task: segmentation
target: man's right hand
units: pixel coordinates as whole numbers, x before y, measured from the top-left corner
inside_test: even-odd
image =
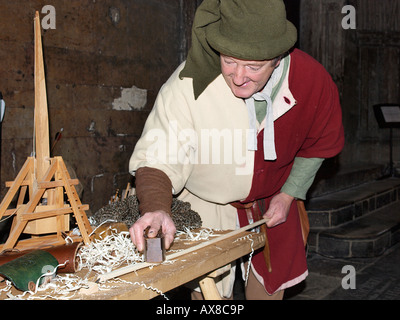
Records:
[[[161,228],[165,243],[165,249],[168,249],[171,245],[175,237],[176,229],[172,219],[169,214],[162,210],[158,210],[160,211],[147,212],[134,223],[129,230],[133,244],[137,247],[138,251],[142,252],[144,249],[144,231],[147,227],[151,227],[146,235],[150,238],[156,237],[157,233]]]

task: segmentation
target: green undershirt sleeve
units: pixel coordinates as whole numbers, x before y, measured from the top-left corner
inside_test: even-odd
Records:
[[[323,163],[324,159],[320,158],[308,158],[296,157],[292,168],[289,176],[282,188],[280,191],[292,196],[297,199],[306,200],[306,195],[314,180],[317,172]]]

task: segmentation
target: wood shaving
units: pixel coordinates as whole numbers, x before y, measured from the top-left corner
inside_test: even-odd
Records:
[[[247,236],[242,237],[235,240],[234,243],[238,241],[249,240],[250,242],[251,247],[251,251],[249,254],[248,259],[248,263],[245,277],[244,278],[245,282],[245,286],[247,286],[248,279],[250,272],[251,262],[254,252],[254,246],[253,248],[254,241],[251,235],[247,235]]]
[[[53,299],[62,300],[79,298],[79,293],[84,293],[93,286],[88,277],[92,272],[99,274],[107,273],[124,264],[134,264],[143,262],[144,256],[138,252],[130,238],[129,232],[119,232],[115,231],[101,239],[96,239],[86,246],[80,247],[77,253],[76,259],[78,263],[77,271],[88,270],[86,276],[82,278],[74,274],[59,274],[51,278],[51,282],[45,283],[39,287],[39,280],[43,277],[50,277],[49,273],[43,274],[36,282],[37,286],[35,292],[27,291],[18,295],[11,294],[12,283],[8,281],[6,287],[0,290],[6,292],[8,299],[17,300]],[[98,284],[98,290],[109,290],[111,287],[106,283],[104,284]]]
[[[179,240],[193,241],[208,240],[210,237],[215,236],[221,236],[219,235],[215,235],[213,230],[209,228],[205,229],[201,229],[197,232],[189,228],[185,227],[183,231],[177,231],[176,235]],[[186,236],[182,239],[181,237],[182,235]]]
[[[76,259],[78,263],[77,271],[88,271],[84,277],[73,274],[57,274],[53,276],[49,273],[43,274],[42,277],[48,277],[51,281],[39,286],[39,279],[38,279],[35,292],[27,291],[20,294],[12,294],[11,290],[13,287],[11,282],[6,279],[4,288],[0,289],[0,293],[5,292],[7,296],[8,300],[41,300],[45,299],[64,300],[80,299],[82,294],[92,294],[98,291],[114,289],[118,287],[118,283],[127,283],[142,286],[149,290],[153,290],[163,297],[168,300],[168,298],[158,289],[140,282],[130,282],[117,278],[111,279],[103,283],[93,283],[93,273],[98,274],[104,274],[116,269],[123,265],[129,265],[143,263],[144,259],[144,255],[138,252],[131,240],[129,232],[119,232],[115,229],[114,231],[99,239],[93,240],[89,245],[80,247],[77,253]],[[210,229],[202,229],[196,232],[187,228],[177,233],[177,240],[186,241],[191,241],[208,240],[210,237],[221,236]],[[249,262],[254,252],[253,247],[253,241],[250,236],[246,236],[235,241],[250,240],[252,251],[249,256]],[[173,263],[175,260],[167,260],[162,263]],[[57,268],[52,272],[55,274]]]
[[[144,261],[144,256],[138,252],[131,240],[129,232],[114,232],[101,239],[94,239],[89,245],[81,247],[77,254],[78,266],[78,271],[84,269],[84,268],[102,274],[110,272],[123,264],[132,264]]]

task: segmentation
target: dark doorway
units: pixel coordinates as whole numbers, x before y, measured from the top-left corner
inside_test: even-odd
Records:
[[[287,19],[293,23],[296,27],[298,31],[298,40],[296,44],[297,48],[300,42],[300,0],[284,0],[285,5],[286,7],[287,15]]]

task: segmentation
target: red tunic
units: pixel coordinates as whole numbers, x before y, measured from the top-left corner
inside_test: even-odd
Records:
[[[277,155],[277,161],[265,161],[263,153],[263,131],[258,134],[258,143],[259,149],[255,155],[254,175],[251,190],[248,197],[243,203],[250,202],[261,199],[265,199],[267,208],[272,197],[280,192],[290,173],[295,157],[314,158],[329,158],[335,156],[342,150],[344,143],[344,136],[340,103],[337,88],[327,71],[315,60],[305,53],[295,49],[291,55],[291,62],[289,74],[289,87],[297,103],[292,109],[275,121],[275,144]],[[262,251],[253,254],[252,262],[257,273],[263,278],[266,291],[270,294],[295,284],[306,276],[307,268],[306,259],[296,202],[293,201],[287,221],[281,225],[268,229],[267,233],[269,244],[272,270],[270,274],[266,267]],[[239,219],[241,226],[249,224],[245,210],[238,209]]]

